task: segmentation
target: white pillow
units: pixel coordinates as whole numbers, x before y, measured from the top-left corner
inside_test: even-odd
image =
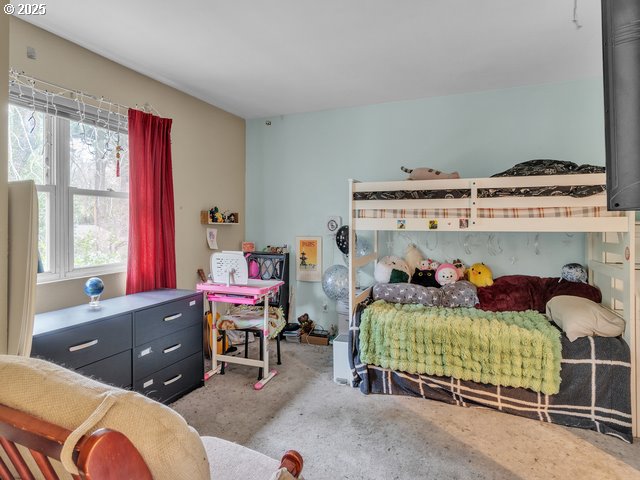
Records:
[[[573,342],[578,338],[588,336],[616,337],[624,333],[625,327],[625,322],[621,317],[597,303],[581,297],[563,295],[552,298],[546,305],[546,314],[552,320],[565,332],[569,340]]]

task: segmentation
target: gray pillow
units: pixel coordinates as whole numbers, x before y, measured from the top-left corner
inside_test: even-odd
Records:
[[[470,282],[463,280],[454,283],[442,286],[441,290],[442,296],[441,306],[446,307],[465,307],[472,308],[479,303],[476,286]]]
[[[384,300],[391,303],[412,304],[422,304],[428,306],[440,306],[442,294],[440,289],[407,283],[379,283],[373,286],[373,296],[374,300]]]
[[[467,281],[459,281],[452,284],[446,285],[441,288],[427,287],[415,284],[401,283],[390,284],[386,283],[378,283],[373,288],[373,300],[384,300],[391,303],[410,304],[420,304],[428,306],[459,307],[473,307],[479,302],[475,285]]]

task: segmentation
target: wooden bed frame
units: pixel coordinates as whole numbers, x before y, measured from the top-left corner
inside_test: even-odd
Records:
[[[0,404],[0,444],[6,455],[22,480],[41,478],[48,480],[55,480],[59,479],[49,459],[59,460],[63,444],[72,432],[69,430],[45,421],[23,412]],[[152,480],[152,476],[147,465],[135,446],[122,433],[107,429],[100,429],[88,436],[83,436],[76,446],[73,457],[81,475],[71,475],[74,479],[113,480],[129,479],[144,480]],[[296,479],[300,475],[304,461],[298,452],[291,450],[286,452],[282,458],[280,468],[286,468]],[[15,477],[0,456],[0,480],[9,480]],[[28,461],[18,449],[17,444],[25,447],[31,455],[39,471],[31,468]]]
[[[377,260],[380,252],[379,231],[429,231],[429,221],[437,220],[437,231],[455,232],[582,232],[588,235],[587,249],[585,262],[589,268],[589,282],[600,288],[603,297],[602,304],[621,316],[626,322],[625,338],[631,350],[631,387],[633,436],[637,437],[640,431],[640,396],[638,392],[638,370],[640,350],[640,337],[636,312],[635,261],[635,212],[623,212],[618,216],[606,216],[527,218],[522,217],[502,218],[488,218],[477,215],[480,209],[532,209],[553,207],[570,208],[599,208],[601,212],[607,209],[606,194],[600,194],[579,198],[568,196],[527,197],[517,196],[503,196],[495,198],[478,198],[478,189],[559,186],[606,185],[606,178],[603,174],[587,174],[515,177],[503,177],[439,180],[374,182],[349,181],[349,252],[355,251],[355,238],[357,233],[365,231],[373,232],[373,253],[362,257],[348,256],[350,282],[349,307],[352,316],[356,306],[370,295],[372,286],[356,290],[356,278],[357,270]],[[363,192],[434,190],[453,190],[458,189],[470,190],[469,198],[381,200],[354,200],[354,193]],[[411,209],[469,209],[468,221],[461,224],[459,217],[405,218],[398,216]],[[364,210],[387,209],[383,218],[364,218],[357,213]]]

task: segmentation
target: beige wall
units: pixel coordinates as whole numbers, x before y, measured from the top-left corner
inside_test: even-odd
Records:
[[[8,130],[7,123],[7,114],[8,80],[7,76],[9,65],[9,16],[0,13],[0,72],[6,72],[0,78],[0,353],[5,353],[7,348],[7,328],[6,324],[8,307],[7,302],[8,249],[8,221],[7,164],[8,160],[7,135]],[[0,2],[3,6],[6,2]]]
[[[52,34],[12,17],[10,21],[10,66],[37,78],[106,98],[118,103],[131,106],[148,102],[163,116],[173,118],[172,147],[176,222],[177,282],[179,288],[193,288],[197,281],[196,270],[203,267],[208,273],[210,251],[206,246],[205,227],[199,223],[199,212],[212,206],[239,212],[241,223],[245,218],[245,124],[244,120],[151,79]],[[89,301],[82,292],[83,279],[39,285],[37,292],[37,311],[41,312]],[[238,249],[244,236],[244,224],[219,228],[219,248],[224,249]],[[124,274],[102,276],[106,286],[104,298],[124,294]],[[26,57],[26,46],[36,48],[37,60],[31,60]]]

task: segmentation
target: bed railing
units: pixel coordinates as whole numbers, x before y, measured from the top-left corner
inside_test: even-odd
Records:
[[[358,230],[396,230],[419,231],[425,230],[515,232],[519,231],[554,232],[586,232],[621,231],[627,228],[625,214],[606,212],[606,194],[599,194],[578,198],[567,195],[532,196],[502,195],[498,197],[481,197],[478,192],[484,190],[518,188],[594,186],[606,185],[605,174],[577,174],[543,176],[478,178],[466,179],[380,182],[352,182],[350,192],[351,211],[354,224]],[[467,198],[421,199],[417,198],[395,199],[353,199],[353,194],[362,194],[366,192],[416,192],[433,190],[465,190]],[[533,218],[521,215],[523,209],[558,209],[555,217]],[[589,213],[570,217],[569,209],[589,209]],[[491,212],[501,210],[500,219]],[[449,211],[445,216],[443,210]],[[417,216],[411,212],[418,211]]]

